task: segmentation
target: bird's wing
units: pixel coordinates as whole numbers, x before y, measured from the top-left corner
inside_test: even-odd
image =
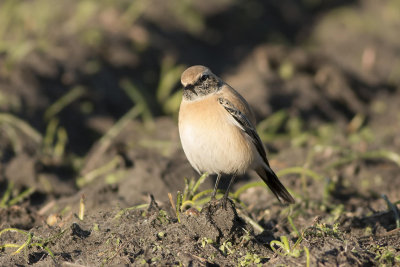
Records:
[[[225,98],[220,97],[218,100],[220,104],[221,104],[234,120],[235,124],[250,137],[258,152],[265,162],[266,166],[256,169],[256,171],[268,186],[278,199],[280,201],[284,201],[288,203],[295,203],[294,199],[282,184],[276,175],[270,167],[268,161],[266,157],[266,152],[260,139],[255,129],[255,128],[246,115],[233,105],[230,101]]]
[[[252,141],[260,155],[268,166],[269,166],[269,164],[266,157],[266,152],[263,146],[263,144],[258,134],[257,133],[255,128],[246,115],[233,105],[230,101],[225,98],[220,97],[218,100],[219,102],[225,109],[234,119],[236,121],[236,125],[250,137]]]

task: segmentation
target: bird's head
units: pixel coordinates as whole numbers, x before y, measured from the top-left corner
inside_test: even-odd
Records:
[[[184,88],[183,97],[185,100],[192,101],[198,100],[216,92],[220,90],[222,83],[221,79],[211,72],[211,70],[206,67],[199,65],[189,67],[183,72],[181,76],[181,82]]]

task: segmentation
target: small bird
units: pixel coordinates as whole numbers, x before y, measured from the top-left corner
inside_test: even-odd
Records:
[[[182,145],[185,154],[193,168],[200,174],[206,172],[212,174],[218,174],[212,196],[215,201],[216,192],[222,174],[233,176],[223,198],[224,203],[226,203],[230,188],[237,175],[241,175],[250,169],[254,170],[268,186],[280,202],[295,203],[294,199],[279,180],[269,164],[263,144],[255,129],[255,119],[254,115],[245,99],[235,90],[210,71],[207,67],[198,65],[187,68],[181,75],[181,82],[184,88],[179,113],[179,132]]]

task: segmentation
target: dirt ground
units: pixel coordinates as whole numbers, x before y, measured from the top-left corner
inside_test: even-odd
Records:
[[[61,1],[50,6],[49,0],[19,1],[5,0],[0,6],[0,74],[0,266],[113,266],[117,265],[238,266],[400,266],[400,37],[400,3],[394,0],[326,1],[162,1]],[[296,200],[295,205],[281,205],[255,174],[250,172],[236,181],[225,209],[220,202],[209,202],[215,177],[199,176],[190,166],[180,146],[177,124],[177,111],[181,96],[180,75],[185,68],[195,64],[206,65],[236,89],[248,100],[258,119],[258,131],[267,148],[271,165]],[[217,197],[222,196],[230,177],[225,177]]]

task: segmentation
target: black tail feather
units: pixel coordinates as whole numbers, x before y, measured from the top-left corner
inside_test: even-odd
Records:
[[[260,168],[256,170],[257,173],[268,186],[280,202],[285,202],[290,204],[295,203],[295,201],[291,195],[280,181],[276,174],[274,173],[272,169],[268,167],[267,169],[264,168]]]

